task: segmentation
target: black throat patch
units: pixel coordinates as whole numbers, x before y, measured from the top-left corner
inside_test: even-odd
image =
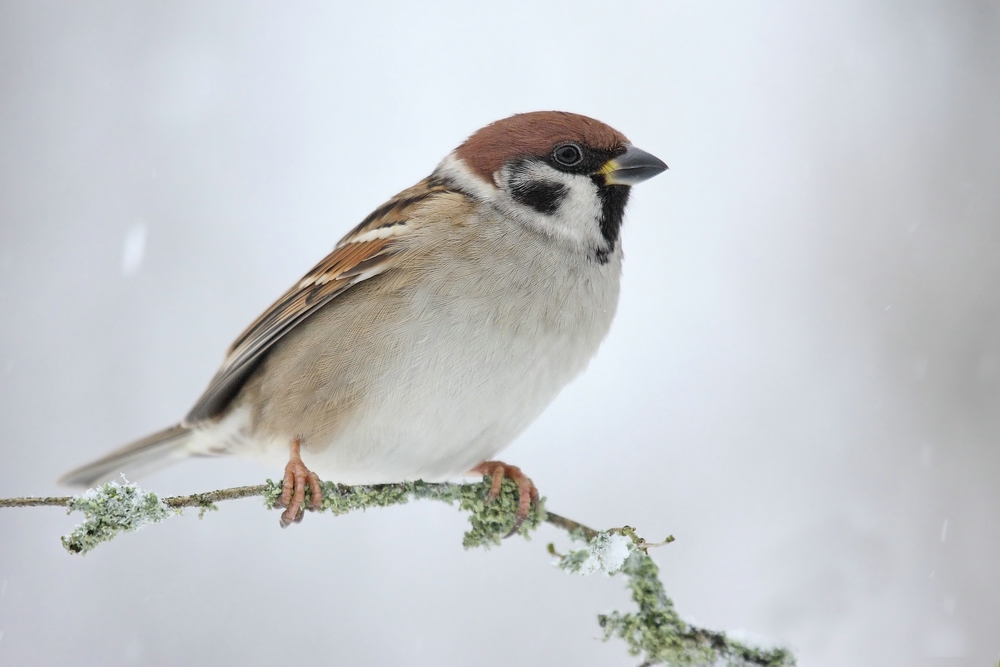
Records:
[[[614,250],[618,241],[625,211],[631,188],[626,185],[604,185],[603,175],[594,178],[602,205],[602,212],[599,225],[603,237],[607,243],[608,248],[596,251],[595,257],[599,263],[603,264],[607,263],[609,253]]]

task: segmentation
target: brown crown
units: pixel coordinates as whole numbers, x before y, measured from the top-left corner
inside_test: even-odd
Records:
[[[492,182],[492,175],[512,158],[547,155],[556,145],[566,142],[576,142],[584,146],[601,150],[613,150],[629,142],[624,135],[605,124],[586,116],[565,112],[549,111],[518,114],[495,122],[477,131],[456,150],[456,154],[472,170],[487,181]]]

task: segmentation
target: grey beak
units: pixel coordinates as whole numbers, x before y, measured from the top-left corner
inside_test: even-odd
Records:
[[[605,182],[609,185],[635,185],[651,178],[669,169],[663,161],[649,153],[630,145],[629,144],[625,153],[605,163],[599,171],[605,175]]]

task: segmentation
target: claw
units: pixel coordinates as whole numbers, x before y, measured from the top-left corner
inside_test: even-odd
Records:
[[[312,510],[317,511],[322,508],[322,492],[321,481],[316,473],[308,471],[309,484],[311,495],[310,506]]]
[[[290,457],[285,469],[282,493],[275,506],[286,508],[279,520],[281,527],[285,528],[292,523],[300,523],[304,517],[306,484],[308,480],[310,491],[310,507],[314,510],[320,509],[322,502],[322,490],[318,476],[307,468],[302,461],[300,454],[300,442],[297,438],[290,444]]]
[[[482,475],[491,475],[491,487],[487,495],[486,504],[490,504],[498,498],[502,488],[502,482],[505,476],[506,468],[504,464],[500,463],[495,463],[487,472],[483,470]],[[481,467],[487,466],[485,462]]]
[[[519,493],[519,500],[513,528],[504,537],[509,537],[517,533],[530,511],[531,503],[539,501],[539,494],[533,482],[517,467],[497,461],[485,461],[470,472],[491,476],[491,488],[487,495],[486,504],[492,503],[501,493],[502,482],[504,477],[511,479],[517,485]]]

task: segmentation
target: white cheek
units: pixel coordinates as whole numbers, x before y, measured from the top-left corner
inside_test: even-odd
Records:
[[[545,214],[518,202],[512,197],[508,184],[512,175],[505,168],[494,175],[495,184],[486,182],[470,172],[464,162],[450,154],[438,167],[435,173],[458,185],[465,191],[484,203],[496,208],[505,215],[542,234],[559,240],[575,249],[589,254],[596,248],[606,249],[607,243],[600,231],[602,204],[598,194],[597,186],[588,176],[568,174],[558,171],[543,163],[536,163],[529,166],[527,172],[521,172],[520,177],[560,183],[566,188],[566,194],[557,211],[551,214]]]
[[[588,176],[562,173],[544,164],[536,164],[523,176],[536,180],[562,183],[566,190],[565,194],[556,211],[550,214],[543,213],[510,199],[510,205],[517,209],[517,217],[533,228],[548,235],[559,239],[585,252],[592,252],[594,248],[603,248],[607,245],[600,231],[600,221],[602,213],[602,206],[597,186]],[[504,188],[505,194],[510,195]]]
[[[484,202],[494,201],[500,191],[494,184],[488,183],[472,172],[463,161],[452,152],[442,161],[435,170],[434,175],[451,182],[458,186],[461,190]]]
[[[567,234],[591,247],[598,245],[602,247],[605,243],[600,231],[600,222],[602,211],[602,206],[597,187],[590,179],[584,176],[568,176],[564,182],[568,191],[558,210],[549,217],[552,225],[561,228]]]

